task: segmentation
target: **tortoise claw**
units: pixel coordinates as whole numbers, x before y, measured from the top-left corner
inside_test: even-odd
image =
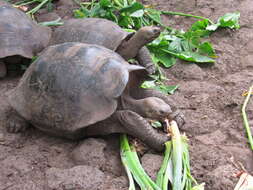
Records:
[[[10,118],[8,122],[6,127],[8,132],[11,133],[15,133],[22,132],[26,130],[28,126],[28,124],[24,119],[19,116],[14,116]]]

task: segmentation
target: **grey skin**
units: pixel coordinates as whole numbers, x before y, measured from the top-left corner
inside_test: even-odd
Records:
[[[53,36],[51,40],[51,44],[58,44],[66,42],[79,42],[91,44],[95,44],[100,45],[117,52],[126,60],[128,60],[132,58],[136,58],[141,66],[144,66],[151,75],[155,72],[155,67],[152,61],[149,51],[145,46],[148,43],[152,41],[160,35],[161,29],[155,26],[147,26],[140,29],[135,33],[129,33],[125,31],[115,23],[111,21],[105,19],[97,18],[87,18],[85,19],[72,19],[65,21],[64,25],[59,27],[53,32]]]
[[[159,133],[147,122],[146,118],[159,120],[170,116],[171,112],[170,106],[161,99],[154,97],[135,99],[130,96],[129,90],[134,82],[130,82],[137,73],[148,75],[144,67],[129,64],[120,56],[116,53],[110,50],[100,46],[80,43],[66,43],[48,47],[30,67],[26,71],[17,87],[8,94],[8,104],[5,109],[6,123],[7,130],[14,133],[25,130],[30,123],[37,128],[53,135],[74,139],[80,139],[89,136],[105,135],[112,133],[126,133],[140,139],[155,150],[162,151],[164,142],[168,140],[167,134]]]
[[[19,10],[15,8],[10,4],[4,1],[0,1],[0,78],[6,77],[7,71],[8,73],[6,64],[12,64],[17,65],[25,63],[42,50],[47,46],[51,37],[51,29],[47,27],[40,26],[30,19],[26,14]]]

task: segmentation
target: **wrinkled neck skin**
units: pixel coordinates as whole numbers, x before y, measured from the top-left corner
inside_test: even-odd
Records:
[[[138,53],[140,49],[148,43],[146,39],[145,39],[141,33],[141,32],[138,31],[128,40],[123,41],[121,45],[117,48],[116,52],[120,54],[125,60],[128,60],[135,57]]]
[[[121,99],[121,103],[124,110],[129,110],[133,111],[137,113],[143,117],[150,117],[146,114],[147,112],[147,110],[145,110],[146,105],[145,107],[142,102],[143,100],[144,99],[140,99],[138,100],[133,98],[126,92],[122,94]]]

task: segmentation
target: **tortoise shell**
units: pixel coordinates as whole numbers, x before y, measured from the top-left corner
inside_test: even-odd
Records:
[[[122,42],[129,34],[129,33],[125,31],[115,23],[111,21],[105,19],[97,18],[87,18],[83,19],[71,19],[64,22],[64,25],[59,27],[54,31],[52,39],[51,44],[57,44],[67,42],[81,42],[91,44],[95,44],[103,46],[114,51],[115,51]]]
[[[0,1],[0,59],[8,56],[19,55],[26,58],[31,58],[46,47],[48,45],[51,35],[51,31],[48,27],[40,26],[33,21],[24,13],[22,11],[15,8],[11,5],[3,1]]]
[[[25,73],[19,84],[9,95],[9,102],[14,109],[24,118],[38,128],[45,131],[59,135],[66,136],[73,136],[78,130],[107,118],[115,111],[118,105],[118,100],[125,88],[128,82],[130,71],[144,71],[143,67],[128,64],[124,59],[114,52],[110,50],[100,46],[81,43],[76,43],[70,42],[48,47],[38,58],[35,62],[32,63]]]

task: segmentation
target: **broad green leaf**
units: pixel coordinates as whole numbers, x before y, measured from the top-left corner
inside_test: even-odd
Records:
[[[144,9],[144,7],[141,3],[137,2],[136,2],[132,4],[119,10],[120,13],[127,13],[131,14],[139,10]]]
[[[238,12],[234,12],[236,13],[228,13],[223,16],[219,18],[218,23],[220,23],[220,27],[228,27],[232,29],[239,29],[240,27],[239,23],[240,13]]]
[[[99,2],[100,6],[104,8],[107,7],[111,7],[111,2],[108,0],[100,0]]]
[[[153,81],[146,81],[140,86],[143,88],[154,88],[156,86],[155,81],[156,80],[151,80]]]
[[[240,13],[238,12],[234,12],[236,13],[228,13],[218,19],[218,22],[216,24],[210,25],[206,27],[206,30],[213,31],[215,31],[217,28],[222,27],[227,27],[233,29],[239,29],[240,27],[239,23]]]
[[[209,25],[209,21],[205,19],[204,20],[200,20],[195,22],[196,23],[193,23],[190,29],[192,31],[201,30],[205,30],[208,25]]]
[[[179,52],[183,51],[181,44],[182,40],[181,38],[178,38],[176,39],[169,44],[169,50],[177,52]]]
[[[176,53],[166,50],[162,50],[173,55],[183,60],[190,61],[190,62],[205,63],[214,63],[215,61],[215,60],[209,57],[201,55],[197,53],[193,52],[186,52]]]
[[[132,17],[138,17],[136,18],[141,17],[142,17],[144,13],[144,10],[143,9],[136,11],[129,15]]]
[[[209,56],[216,57],[215,50],[213,48],[211,43],[209,42],[203,42],[199,47],[199,53],[208,55]]]
[[[175,57],[174,57],[167,53],[162,51],[159,51],[155,53],[156,58],[160,61],[165,68],[168,68],[172,66],[176,63],[176,61]]]
[[[178,88],[180,86],[176,85],[170,85],[172,86],[165,85],[161,84],[163,85],[160,85],[153,88],[156,89],[166,94],[174,94],[174,93]]]
[[[147,12],[149,16],[153,19],[158,23],[161,22],[161,12],[155,9],[146,9]]]

